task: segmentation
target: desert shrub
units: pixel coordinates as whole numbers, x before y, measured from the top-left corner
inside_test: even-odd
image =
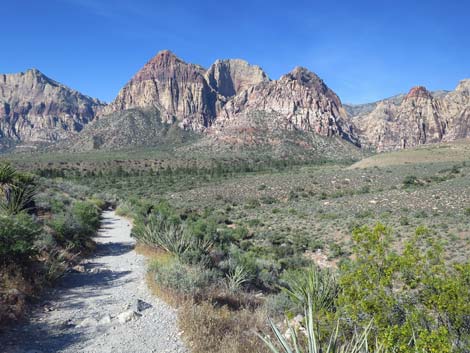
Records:
[[[100,211],[98,207],[93,203],[89,201],[76,201],[72,206],[72,211],[71,209],[72,214],[79,223],[81,225],[89,228],[91,232],[93,232],[100,227]]]
[[[404,178],[402,183],[404,188],[409,188],[415,186],[422,186],[424,185],[423,181],[417,178],[417,177],[413,175],[409,175]]]
[[[342,289],[337,302],[341,315],[357,325],[365,326],[372,319],[375,337],[388,349],[398,352],[408,352],[416,350],[420,352],[459,352],[468,345],[470,336],[470,293],[468,289],[470,277],[470,264],[446,265],[443,259],[443,253],[440,245],[427,236],[428,232],[424,227],[418,228],[413,239],[405,243],[403,253],[399,255],[391,249],[391,229],[379,224],[373,228],[363,227],[355,230],[353,234],[355,259],[344,264],[339,280]],[[421,250],[424,246],[428,247],[426,251]],[[424,238],[427,243],[422,245]]]
[[[215,271],[207,269],[201,266],[195,265],[189,266],[184,264],[176,258],[172,258],[172,259],[164,261],[155,260],[150,266],[150,270],[154,275],[155,281],[157,285],[178,295],[189,298],[194,298],[201,297],[212,285],[216,285],[218,280],[218,275]]]
[[[261,202],[258,199],[254,198],[250,198],[252,199],[248,199],[245,206],[246,209],[253,209],[257,208],[261,206]]]
[[[190,233],[189,228],[181,224],[175,224],[166,216],[160,213],[152,213],[145,218],[141,218],[137,220],[132,234],[136,239],[145,244],[151,246],[158,247],[183,259],[190,263],[194,263],[208,261],[208,254],[212,244],[208,241],[194,236]]]
[[[94,197],[89,199],[89,202],[95,205],[98,209],[103,210],[106,206],[106,202],[102,199]]]
[[[79,250],[89,245],[90,239],[95,233],[95,229],[88,225],[81,222],[70,212],[66,212],[66,213],[54,215],[51,220],[48,221],[48,226],[52,229],[52,233],[57,243],[64,247],[69,247],[70,249]]]
[[[5,215],[0,214],[0,261],[4,263],[15,263],[20,264],[25,262],[35,253],[34,242],[41,232],[40,226],[26,213],[20,213],[15,215]]]
[[[263,306],[267,314],[271,317],[281,317],[289,313],[291,313],[299,309],[298,308],[297,305],[294,304],[289,296],[285,291],[281,291],[281,292],[267,296]]]
[[[190,348],[193,353],[218,353],[222,352],[227,353],[269,353],[268,349],[254,332],[267,332],[266,315],[262,309],[252,310],[245,308],[233,312],[226,307],[216,307],[210,303],[206,302],[200,304],[196,304],[192,302],[188,302],[179,309],[179,325],[185,333],[185,337]]]
[[[122,201],[121,203],[120,201],[116,209],[116,214],[120,216],[127,217],[133,217],[135,214],[135,208],[130,202],[126,201]]]

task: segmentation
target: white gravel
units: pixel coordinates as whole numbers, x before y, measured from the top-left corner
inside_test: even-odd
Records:
[[[176,311],[150,294],[145,281],[146,266],[144,258],[133,250],[134,242],[130,235],[131,226],[127,220],[116,216],[114,212],[108,211],[103,214],[102,228],[96,240],[98,247],[94,257],[83,262],[85,272],[68,273],[57,287],[49,293],[42,303],[33,313],[29,323],[15,326],[0,336],[0,351],[7,353],[38,353],[67,352],[108,353],[187,352],[176,324]]]

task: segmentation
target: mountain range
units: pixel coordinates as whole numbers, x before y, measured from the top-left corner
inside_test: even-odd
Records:
[[[55,149],[82,150],[107,149],[163,144],[176,139],[182,141],[191,140],[191,148],[232,150],[236,149],[269,148],[286,155],[290,148],[298,148],[308,153],[320,154],[338,150],[358,152],[362,148],[384,151],[470,137],[470,79],[462,80],[455,90],[430,92],[422,86],[413,87],[409,92],[376,102],[362,105],[343,105],[339,97],[314,73],[303,67],[297,67],[277,80],[271,80],[260,67],[239,59],[218,60],[207,69],[197,65],[185,62],[167,50],[160,52],[140,69],[121,90],[113,102],[106,104],[69,88],[49,78],[34,68],[24,73],[0,75],[0,148],[49,146]]]

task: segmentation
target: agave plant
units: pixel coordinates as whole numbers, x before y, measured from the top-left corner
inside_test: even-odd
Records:
[[[360,333],[354,333],[352,337],[346,342],[341,342],[339,338],[339,321],[327,340],[322,340],[318,331],[314,328],[317,326],[314,317],[314,304],[311,296],[308,294],[308,304],[305,311],[305,332],[306,340],[299,335],[299,329],[292,327],[288,322],[288,331],[290,339],[286,338],[272,320],[270,320],[270,326],[274,335],[275,341],[269,337],[258,335],[268,347],[272,353],[383,353],[382,347],[378,345],[372,348],[368,346],[368,338],[372,323],[371,321]]]

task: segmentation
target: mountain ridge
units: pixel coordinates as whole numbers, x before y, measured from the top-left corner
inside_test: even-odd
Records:
[[[169,126],[175,125],[184,130],[197,132],[205,140],[204,144],[223,143],[247,145],[249,140],[254,145],[262,143],[282,143],[282,134],[298,133],[319,135],[327,138],[338,137],[352,144],[381,151],[462,138],[470,136],[469,79],[462,80],[453,91],[429,91],[423,86],[412,87],[407,94],[400,94],[375,102],[359,105],[343,104],[337,94],[317,75],[304,67],[297,67],[274,81],[259,66],[251,64],[242,59],[218,59],[207,69],[199,65],[185,62],[169,50],[163,50],[148,61],[124,86],[109,105],[70,88],[46,76],[36,69],[16,74],[0,74],[0,147],[7,149],[15,145],[53,143],[63,140],[93,139],[93,125],[96,129],[97,140],[89,146],[112,148],[120,148],[127,140],[131,144],[140,144],[126,129],[136,126],[135,136],[142,136],[141,144],[160,142]],[[115,135],[122,134],[125,138],[117,138],[105,130],[108,123]],[[127,124],[126,118],[136,122],[135,118],[144,119],[143,123]],[[114,115],[121,125],[110,122]],[[62,143],[56,146],[68,146],[73,144]],[[154,139],[148,131],[154,131]],[[102,121],[94,125],[95,120]]]

